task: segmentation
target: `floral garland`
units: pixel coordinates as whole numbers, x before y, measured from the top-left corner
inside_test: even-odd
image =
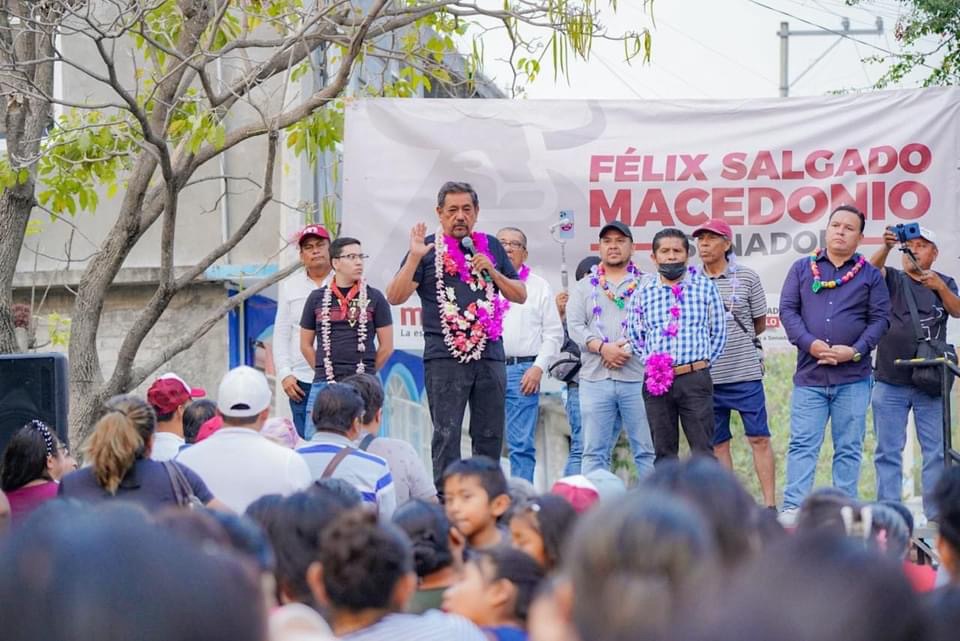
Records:
[[[673,356],[667,351],[660,351],[650,354],[645,361],[645,388],[652,396],[661,396],[667,393],[672,386],[675,376],[673,369]],[[684,285],[682,281],[671,286],[671,291],[674,301],[668,310],[669,316],[669,322],[661,331],[662,336],[669,339],[676,339],[679,333],[684,293]],[[646,346],[639,332],[631,333],[631,338],[637,349],[641,350]],[[643,312],[639,305],[633,309],[639,318],[643,318]],[[695,276],[697,272],[696,267],[690,266],[687,270],[691,276]]]
[[[862,269],[866,263],[865,257],[860,254],[853,254],[856,261],[854,267],[840,278],[827,281],[822,281],[819,267],[817,263],[821,250],[818,250],[811,254],[809,258],[811,270],[814,279],[811,286],[812,290],[815,294],[824,289],[831,289],[839,287],[845,284],[854,278]]]
[[[332,288],[336,286],[335,281],[331,281],[325,289],[321,305],[320,317],[321,325],[321,346],[324,352],[323,360],[325,376],[328,383],[335,382],[333,365],[331,357],[331,323],[330,308],[332,300]],[[357,351],[362,354],[366,351],[367,327],[367,309],[369,302],[366,280],[362,278],[355,287],[359,287],[358,298],[358,342]],[[366,371],[362,355],[356,366],[356,373],[361,374]],[[341,308],[346,318],[347,311],[341,303]],[[350,298],[348,293],[347,304]]]
[[[438,229],[435,236],[435,263],[437,302],[439,307],[441,329],[445,344],[452,356],[462,363],[480,359],[488,340],[498,340],[502,335],[503,317],[507,308],[507,301],[498,294],[491,280],[485,279],[482,273],[474,269],[461,250],[455,238],[444,235],[442,229]],[[484,290],[484,298],[470,303],[462,311],[456,300],[455,289],[444,285],[445,275],[457,276],[474,291]],[[472,237],[477,253],[485,255],[492,260],[486,234],[472,233]]]
[[[603,343],[609,343],[610,339],[605,333],[601,318],[602,310],[599,300],[599,292],[601,291],[622,310],[625,306],[627,299],[634,303],[634,297],[641,272],[631,260],[627,267],[628,276],[631,280],[623,294],[618,296],[610,289],[605,277],[605,271],[602,264],[593,266],[590,273],[590,282],[592,286],[592,301],[593,305],[592,312],[597,329]],[[628,326],[627,315],[620,322],[620,336],[625,338]],[[641,317],[643,313],[638,301],[632,309]]]

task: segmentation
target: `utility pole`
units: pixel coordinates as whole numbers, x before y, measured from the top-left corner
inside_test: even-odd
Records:
[[[841,19],[841,27],[838,31],[824,27],[812,30],[789,30],[789,23],[785,21],[780,23],[780,30],[776,33],[780,39],[780,97],[788,97],[790,87],[798,81],[805,75],[845,38],[856,35],[884,35],[884,25],[881,17],[876,17],[876,29],[850,29],[850,20],[846,18]],[[789,36],[825,36],[834,35],[838,36],[837,40],[791,82],[788,75]]]

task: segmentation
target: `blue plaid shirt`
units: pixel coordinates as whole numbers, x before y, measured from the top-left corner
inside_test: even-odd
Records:
[[[680,317],[677,321],[678,329],[675,337],[668,336],[665,331],[673,319],[670,309],[676,302],[671,285],[662,284],[659,274],[649,274],[644,277],[634,295],[634,303],[629,305],[628,332],[635,353],[641,354],[644,361],[652,354],[665,351],[672,356],[674,364],[681,365],[703,360],[715,362],[723,351],[726,339],[725,312],[721,296],[712,280],[699,273],[694,274],[688,273],[682,281],[682,300],[679,304]]]

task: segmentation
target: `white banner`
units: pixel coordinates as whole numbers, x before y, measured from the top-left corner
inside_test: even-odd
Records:
[[[562,209],[575,211],[575,237],[565,246],[570,273],[581,258],[595,251],[598,231],[605,222],[617,219],[632,226],[636,247],[634,258],[644,270],[651,270],[650,240],[661,227],[674,226],[689,232],[710,218],[722,218],[734,228],[738,261],[761,272],[770,307],[768,342],[784,344],[777,320],[779,289],[790,263],[820,246],[828,214],[837,204],[853,203],[867,214],[866,239],[860,251],[868,256],[879,247],[884,226],[915,221],[936,231],[941,242],[937,270],[960,277],[960,237],[958,163],[960,89],[944,88],[805,98],[728,101],[635,101],[357,100],[348,104],[346,125],[343,234],[359,237],[372,258],[367,266],[368,279],[381,288],[393,277],[407,249],[410,228],[419,220],[436,227],[436,190],[447,180],[469,181],[480,194],[479,230],[493,234],[504,225],[518,226],[528,235],[531,267],[560,289],[560,247],[548,231]],[[396,345],[399,349],[420,350],[419,305],[415,297],[394,311]]]

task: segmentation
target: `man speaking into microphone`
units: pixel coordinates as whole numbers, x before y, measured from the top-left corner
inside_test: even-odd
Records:
[[[426,223],[419,223],[411,229],[409,250],[398,272],[386,289],[387,300],[393,305],[403,304],[415,291],[421,299],[424,340],[424,362],[425,384],[434,431],[432,441],[433,476],[442,493],[442,476],[446,466],[460,458],[461,427],[468,402],[471,410],[470,429],[473,455],[484,455],[499,461],[504,431],[506,375],[502,333],[507,302],[522,303],[526,301],[526,289],[502,246],[494,236],[473,231],[479,212],[479,198],[469,183],[447,182],[439,190],[436,210],[440,225],[435,234],[427,235]]]

